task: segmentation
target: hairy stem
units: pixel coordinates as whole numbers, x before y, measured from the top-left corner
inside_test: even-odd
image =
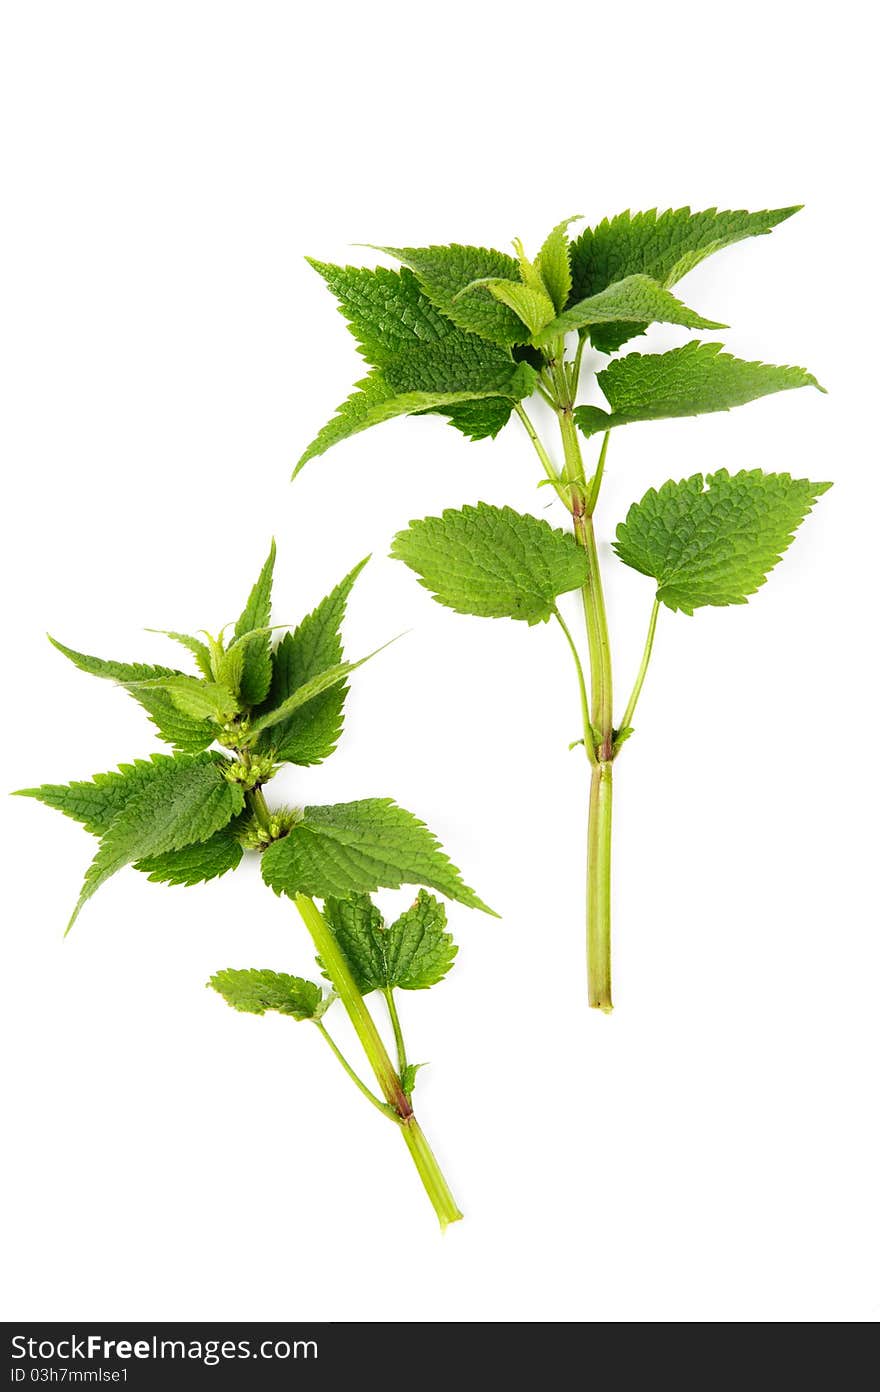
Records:
[[[633,718],[638,700],[643,686],[651,656],[659,611],[659,600],[655,598],[651,613],[645,645],[639,669],[631,695],[621,721],[621,729],[630,726]]]
[[[296,894],[295,903],[333,986],[349,1017],[391,1113],[399,1127],[442,1227],[462,1216],[443,1175],[413,1114],[412,1107],[375,1024],[335,937],[314,901],[304,894]]]
[[[260,828],[271,838],[271,814],[261,787],[256,787],[246,792],[246,802]]]
[[[539,458],[545,473],[563,503],[568,507],[568,500],[566,491],[560,480],[558,473],[531,420],[522,404],[517,402],[514,407]]]

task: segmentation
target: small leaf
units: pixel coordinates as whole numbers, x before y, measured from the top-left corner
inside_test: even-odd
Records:
[[[420,888],[416,901],[389,927],[384,926],[382,916],[367,894],[356,894],[346,898],[327,897],[324,904],[324,915],[346,959],[361,993],[367,994],[377,989],[396,988],[407,990],[425,989],[441,981],[450,969],[458,950],[446,928],[446,909],[434,896]]]
[[[129,683],[128,688],[136,697],[142,692],[155,691],[167,695],[178,709],[185,715],[197,720],[210,719],[223,724],[233,717],[239,710],[238,702],[229,687],[220,682],[212,682],[185,675],[179,675]]]
[[[195,658],[199,671],[205,678],[212,680],[214,676],[210,650],[206,644],[194,636],[173,631],[158,629],[148,629],[147,631],[161,634],[184,646]]]
[[[184,715],[165,689],[158,689],[156,683],[163,678],[182,678],[187,681],[196,681],[178,670],[157,665],[122,663],[101,659],[69,648],[50,636],[49,641],[81,670],[98,677],[116,682],[123,687],[141,704],[157,727],[160,737],[185,752],[197,752],[207,748],[215,739],[216,731],[210,722]]]
[[[243,655],[230,660],[241,665],[238,684],[233,688],[240,693],[244,705],[253,706],[264,700],[268,691],[271,678],[270,637],[266,631],[271,622],[271,604],[276,548],[273,538],[267,559],[253,588],[246,605],[235,626],[234,637],[240,639],[247,635],[253,635],[239,651]]]
[[[305,809],[302,820],[282,839],[271,844],[262,855],[262,876],[277,893],[314,895],[323,899],[372,892],[381,887],[396,888],[405,883],[431,886],[449,898],[492,913],[466,885],[425,824],[389,799],[366,799],[361,801]]]
[[[383,920],[380,911],[372,902],[368,894],[354,894],[346,898],[326,897],[323,908],[324,917],[344,955],[361,994],[367,994],[388,984],[382,940]]]
[[[618,526],[614,550],[627,565],[658,580],[657,597],[670,608],[690,614],[699,606],[741,604],[762,585],[793,539],[794,531],[830,484],[791,479],[789,474],[766,474],[758,470],[741,472],[731,477],[725,469],[705,477],[698,475],[651,490],[628,510],[626,521]]]
[[[407,990],[424,989],[440,982],[450,970],[458,950],[446,928],[447,919],[445,907],[432,895],[421,889],[413,905],[402,914],[385,932],[383,938],[388,986]]]
[[[721,323],[704,318],[678,300],[674,295],[648,276],[639,274],[630,276],[609,286],[595,295],[575,303],[534,336],[538,345],[546,345],[569,332],[602,324],[629,321],[642,325],[654,322],[666,322],[691,328],[714,329],[727,327]]]
[[[555,316],[556,311],[552,300],[544,289],[505,280],[495,280],[487,282],[491,294],[498,300],[513,310],[526,326],[531,336],[537,335]]]
[[[340,627],[354,582],[367,562],[366,556],[298,626],[295,632],[286,634],[272,654],[273,672],[271,686],[265,705],[265,711],[275,710],[310,680],[341,662],[343,654]],[[342,729],[344,702],[349,687],[342,681],[310,700],[271,728],[258,742],[259,748],[273,747],[277,760],[302,765],[319,764],[335,750]],[[265,712],[262,707],[257,713],[257,719]]]
[[[257,736],[278,724],[285,723],[299,709],[326,691],[343,683],[351,673],[387,647],[387,643],[359,660],[340,662],[311,678],[296,690],[277,707],[262,714],[251,724],[246,743],[252,743]]]
[[[610,413],[593,406],[576,407],[573,418],[586,436],[626,423],[723,411],[773,393],[805,386],[814,386],[823,391],[815,377],[802,368],[743,361],[723,352],[721,344],[693,341],[680,348],[658,355],[630,354],[614,361],[596,378],[612,409]]]
[[[489,397],[462,403],[456,406],[435,409],[435,413],[445,416],[453,427],[473,441],[496,437],[508,422],[514,406],[512,400],[502,397]]]
[[[424,1063],[414,1064],[407,1063],[401,1073],[401,1085],[405,1094],[410,1098],[415,1088],[418,1071],[426,1065]]]
[[[393,539],[391,556],[408,564],[439,602],[461,613],[490,617],[511,617],[532,624],[550,619],[557,596],[585,584],[587,573],[587,558],[573,537],[532,516],[482,503],[413,522]]]
[[[242,1012],[262,1015],[269,1011],[274,1011],[301,1021],[316,1018],[320,1015],[323,995],[321,988],[313,982],[283,973],[253,969],[247,970],[225,969],[213,975],[207,985],[215,990],[235,1009]]]
[[[572,279],[570,261],[570,248],[567,230],[571,223],[580,219],[573,217],[560,222],[550,233],[546,239],[537,258],[536,265],[548,294],[553,302],[557,313],[561,313],[568,301],[572,285]]]

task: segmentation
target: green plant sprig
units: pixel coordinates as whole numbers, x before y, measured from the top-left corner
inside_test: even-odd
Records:
[[[247,852],[259,854],[263,880],[275,893],[292,899],[311,938],[327,985],[282,972],[232,968],[216,972],[208,984],[238,1011],[256,1014],[272,1011],[313,1024],[362,1095],[399,1129],[442,1226],[462,1216],[413,1112],[412,1098],[418,1067],[407,1055],[395,992],[427,989],[444,979],[456,955],[442,902],[427,890],[492,913],[468,886],[424,823],[386,797],[325,806],[270,807],[263,790],[283,764],[316,765],[333,753],[341,733],[348,675],[361,663],[343,660],[340,627],[353,584],[366,561],[358,564],[295,629],[274,640],[271,609],[275,543],[230,638],[167,633],[192,654],[198,675],[164,667],[106,661],[51,642],[82,671],[117,682],[139,702],[172,752],[139,759],[85,781],[20,790],[81,823],[99,842],[67,931],[98,887],[129,864],[155,882],[190,886],[234,872]],[[337,999],[347,1013],[379,1087],[376,1095],[344,1056],[327,1028],[326,1015]],[[370,896],[375,890],[421,885],[413,905],[388,926]],[[378,991],[384,1002],[398,1060],[393,1064],[365,997]]]
[[[695,312],[672,293],[672,286],[707,256],[745,238],[768,233],[799,209],[792,206],[760,213],[676,210],[620,215],[569,239],[570,218],[553,227],[533,261],[516,240],[513,255],[473,246],[381,247],[401,264],[400,271],[311,263],[333,291],[371,371],[301,456],[294,474],[316,455],[368,427],[401,414],[439,413],[470,440],[493,438],[516,416],[539,459],[544,478],[569,515],[570,531],[556,530],[543,520],[480,502],[412,523],[394,538],[392,555],[408,564],[437,601],[463,614],[558,623],[574,659],[582,712],[584,747],[590,774],[587,861],[588,994],[590,1006],[611,1011],[611,836],[613,764],[628,739],[650,661],[660,606],[690,614],[699,606],[741,604],[763,584],[815,502],[830,485],[752,469],[731,476],[723,468],[650,489],[617,527],[614,551],[623,562],[656,581],[642,661],[620,720],[615,720],[612,653],[594,525],[612,431],[626,424],[724,411],[766,395],[820,383],[802,368],[743,361],[723,352],[721,343],[694,339],[667,353],[618,356],[595,375],[608,407],[578,403],[585,346],[610,356],[657,321],[703,332],[726,327]],[[523,404],[532,395],[550,405],[557,419],[561,457],[558,463]],[[581,590],[587,649],[586,662],[558,604],[561,595]],[[592,469],[585,466],[582,442],[598,435],[602,442]]]

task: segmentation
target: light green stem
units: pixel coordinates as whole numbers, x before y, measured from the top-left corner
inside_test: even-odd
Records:
[[[563,477],[570,486],[571,506],[575,536],[587,555],[587,578],[582,591],[591,667],[591,724],[596,735],[595,761],[591,771],[587,852],[587,940],[589,1005],[607,1012],[611,1011],[611,858],[612,768],[614,734],[611,650],[593,518],[603,474],[607,447],[607,432],[592,484],[586,484],[578,431],[573,416],[573,403],[560,353],[555,364],[554,377],[559,398],[559,422],[565,460]]]
[[[397,1116],[396,1112],[390,1104],[382,1102],[366,1085],[351,1066],[320,1020],[314,1020],[314,1024],[345,1071],[362,1094],[378,1109],[385,1115],[390,1116],[396,1120]]]
[[[594,765],[597,761],[594,740],[591,726],[589,704],[584,673],[580,655],[571,633],[558,608],[554,608],[554,614],[566,638],[573,657],[577,673],[581,705],[584,741],[585,747],[589,761]]]
[[[639,697],[643,686],[651,656],[659,611],[659,600],[655,598],[653,605],[644,649],[639,669],[632,692],[621,722],[621,730],[631,725]]]
[[[612,765],[610,761],[601,761],[592,769],[590,793],[587,880],[588,910],[588,997],[590,1006],[608,1013],[612,1011],[611,978],[611,842],[612,820]]]
[[[406,1095],[379,1033],[336,939],[314,901],[304,894],[296,894],[295,903],[331,982],[350,1019],[384,1097],[400,1129],[442,1227],[462,1216],[442,1173],[415,1119],[409,1099]]]
[[[398,1059],[398,1070],[402,1079],[407,1064],[406,1051],[400,1022],[392,987],[388,986],[384,989],[384,993],[394,1036]]]
[[[566,491],[560,480],[558,473],[531,420],[521,403],[517,402],[513,407],[519,417],[540,460],[545,473],[563,503],[568,507],[568,499]]]

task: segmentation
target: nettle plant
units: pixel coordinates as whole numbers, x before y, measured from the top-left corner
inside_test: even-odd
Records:
[[[236,1010],[257,1014],[274,1011],[298,1021],[311,1021],[363,1095],[399,1128],[442,1226],[462,1216],[412,1110],[417,1067],[407,1055],[394,992],[425,989],[444,979],[456,955],[443,904],[427,890],[492,913],[467,885],[424,823],[386,797],[325,806],[269,807],[263,789],[284,764],[317,765],[334,752],[341,733],[348,675],[361,663],[344,661],[339,629],[362,561],[296,628],[275,640],[270,616],[275,543],[231,636],[166,634],[191,652],[198,675],[162,666],[105,661],[50,641],[82,671],[117,682],[141,704],[172,752],[138,760],[88,780],[21,790],[78,821],[100,841],[67,930],[96,889],[129,864],[155,882],[190,886],[234,871],[248,851],[260,855],[263,881],[273,890],[293,900],[316,948],[325,985],[280,971],[221,969],[208,982]],[[326,1014],[338,999],[346,1011],[378,1083],[379,1097],[365,1084],[327,1031]],[[414,904],[388,925],[369,896],[380,888],[396,889],[405,884],[421,886]],[[382,995],[396,1044],[393,1064],[365,998],[370,992]]]
[[[667,353],[618,356],[595,375],[608,407],[578,403],[585,346],[609,356],[655,322],[712,331],[725,327],[689,309],[670,289],[705,257],[744,238],[767,233],[799,209],[792,207],[769,211],[624,213],[569,240],[570,219],[554,227],[533,261],[515,240],[515,256],[472,246],[376,247],[402,263],[400,271],[313,264],[331,288],[371,370],[301,457],[297,466],[371,425],[402,414],[440,413],[472,441],[496,436],[515,415],[537,454],[548,485],[571,517],[571,531],[555,530],[547,521],[481,502],[415,522],[395,537],[392,554],[412,568],[438,601],[463,614],[558,623],[574,658],[582,708],[583,744],[590,767],[587,898],[589,1003],[611,1011],[611,834],[613,765],[630,734],[652,649],[660,604],[690,616],[698,606],[743,604],[764,582],[818,496],[831,485],[754,469],[693,475],[648,491],[617,527],[613,549],[622,562],[657,581],[642,660],[623,712],[614,717],[611,650],[594,524],[612,430],[626,424],[726,410],[772,393],[819,383],[802,368],[738,360],[716,343],[693,340]],[[561,448],[559,465],[523,404],[536,395],[555,412]],[[560,596],[581,589],[589,671],[558,603]],[[583,443],[601,440],[594,462],[585,465]]]

